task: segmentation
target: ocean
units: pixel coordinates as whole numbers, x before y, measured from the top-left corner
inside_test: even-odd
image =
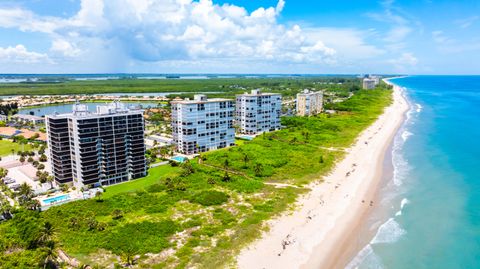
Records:
[[[390,81],[404,88],[404,93],[411,105],[405,122],[395,137],[392,148],[385,165],[387,169],[378,198],[378,205],[369,218],[363,232],[369,235],[367,243],[346,268],[369,268],[432,268],[436,269],[449,268],[480,268],[480,76],[411,76]]]

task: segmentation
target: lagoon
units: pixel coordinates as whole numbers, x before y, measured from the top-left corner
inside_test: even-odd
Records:
[[[20,109],[19,114],[23,114],[27,115],[27,114],[39,116],[51,115],[57,113],[61,114],[68,113],[72,112],[72,104],[60,104],[56,105],[41,106],[28,108]],[[143,109],[152,108],[157,107],[158,103],[148,102],[129,102],[125,105],[141,105]],[[89,111],[96,111],[96,106],[104,104],[109,102],[80,102],[83,104],[87,104]]]

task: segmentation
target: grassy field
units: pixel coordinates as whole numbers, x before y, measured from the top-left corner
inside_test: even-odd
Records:
[[[342,81],[350,86],[358,85],[358,79],[351,76],[343,78],[324,77],[284,78],[260,78],[256,79],[244,78],[236,78],[222,79],[218,78],[206,79],[187,79],[177,80],[173,79],[163,80],[152,80],[130,79],[99,81],[71,81],[59,83],[28,83],[0,84],[0,95],[52,95],[75,94],[121,93],[138,93],[161,92],[218,92],[219,96],[232,95],[236,93],[241,93],[248,89],[261,88],[267,88],[272,91],[277,92],[281,92],[285,96],[295,95],[300,89],[309,88],[315,88],[319,89],[328,88],[340,90],[345,90],[346,87],[335,84]]]
[[[235,256],[241,248],[259,236],[267,228],[263,222],[291,208],[298,195],[306,192],[306,184],[322,178],[345,153],[341,150],[352,144],[357,135],[381,114],[384,107],[391,103],[391,90],[358,91],[352,98],[331,108],[340,110],[338,114],[306,118],[292,117],[282,119],[285,129],[260,136],[252,141],[244,141],[238,146],[203,154],[200,158],[178,167],[163,166],[151,169],[148,177],[108,188],[102,198],[75,202],[52,208],[42,213],[18,212],[14,219],[0,225],[0,267],[10,267],[35,268],[45,256],[45,250],[33,244],[40,233],[45,222],[51,222],[54,226],[54,239],[63,251],[85,263],[104,266],[127,261],[135,255],[141,255],[136,266],[140,268],[183,268],[187,267],[212,268],[232,266]],[[271,184],[276,182],[287,183],[293,186],[278,188]],[[337,151],[326,150],[325,147],[335,147]]]
[[[2,139],[4,140],[0,140],[0,157],[10,155],[12,154],[12,150],[16,151],[15,152],[15,153],[19,151],[26,151],[31,150],[31,146],[29,145],[20,145],[22,144],[12,142],[8,140]]]
[[[162,178],[173,177],[178,176],[179,172],[179,168],[172,167],[168,165],[163,165],[165,166],[160,166],[153,168],[149,170],[149,174],[145,177],[137,180],[132,181],[107,187],[105,192],[103,196],[105,198],[109,198],[121,193],[125,193],[145,190],[152,185],[158,183]]]

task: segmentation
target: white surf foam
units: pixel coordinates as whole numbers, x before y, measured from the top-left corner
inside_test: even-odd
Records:
[[[372,239],[371,244],[388,244],[397,242],[406,232],[405,230],[401,228],[400,223],[396,222],[394,218],[389,218],[385,223],[380,226],[374,238]]]
[[[401,185],[408,174],[410,167],[408,162],[404,157],[401,151],[403,145],[405,141],[402,138],[402,141],[397,141],[400,139],[396,139],[394,143],[393,152],[392,152],[393,174],[393,181],[396,186],[400,186]]]
[[[373,249],[370,244],[368,244],[356,255],[345,268],[346,269],[358,269],[359,267],[366,268],[382,269],[383,267],[379,257],[375,254]]]
[[[409,137],[413,135],[413,133],[406,130],[402,132],[401,136],[404,142],[405,141],[409,138]]]
[[[419,113],[422,111],[423,107],[423,106],[417,103],[416,106],[416,112]]]
[[[401,216],[403,211],[402,211],[405,205],[409,203],[409,200],[407,198],[403,198],[401,201],[400,208],[400,210],[396,212],[395,216]]]

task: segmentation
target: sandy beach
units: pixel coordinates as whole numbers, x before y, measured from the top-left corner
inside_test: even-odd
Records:
[[[263,237],[244,249],[237,258],[239,268],[255,269],[260,268],[344,268],[359,246],[354,246],[357,229],[368,212],[374,208],[376,195],[381,179],[384,157],[391,143],[396,132],[403,122],[405,113],[408,109],[408,104],[402,95],[402,89],[394,85],[393,97],[394,101],[376,121],[359,136],[356,142],[349,150],[345,158],[337,164],[331,174],[323,178],[324,183],[315,183],[310,186],[311,191],[297,201],[297,209],[269,222],[270,230]]]

